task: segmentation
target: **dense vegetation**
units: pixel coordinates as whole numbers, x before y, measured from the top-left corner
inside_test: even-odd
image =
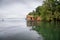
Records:
[[[34,9],[32,13],[31,11],[28,15],[33,15],[35,17],[39,16],[43,19],[41,20],[48,20],[46,21],[55,20],[60,20],[60,0],[44,0],[42,6],[38,6],[35,11]]]

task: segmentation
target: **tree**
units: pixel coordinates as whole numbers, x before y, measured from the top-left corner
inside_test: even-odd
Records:
[[[36,16],[37,15],[42,17],[42,20],[53,20],[54,18],[59,19],[60,19],[60,0],[59,1],[57,0],[44,0],[44,2],[42,6],[38,6],[36,9],[36,11],[34,11],[33,10],[32,15]]]

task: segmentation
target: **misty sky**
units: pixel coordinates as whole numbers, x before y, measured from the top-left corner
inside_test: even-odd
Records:
[[[38,6],[42,5],[42,0],[38,1],[40,0],[0,0],[0,18],[24,18],[27,14],[33,10]]]

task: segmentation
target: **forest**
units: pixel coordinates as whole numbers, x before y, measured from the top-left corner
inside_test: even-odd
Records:
[[[42,20],[47,21],[51,21],[55,20],[60,21],[60,0],[44,0],[42,6],[39,6],[34,10],[33,11],[28,13],[28,15],[33,15],[35,19],[36,18],[39,16],[41,19]]]

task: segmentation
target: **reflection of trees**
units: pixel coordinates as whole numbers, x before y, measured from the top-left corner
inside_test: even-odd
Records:
[[[27,21],[27,26],[35,26],[39,25],[40,21]]]
[[[35,23],[31,21],[27,21],[27,26],[34,26],[35,24]]]
[[[41,33],[44,38],[44,40],[59,40],[60,28],[60,22],[49,22],[51,23],[47,22],[27,22],[27,26],[32,26],[32,29],[35,30],[36,30],[40,35]]]

